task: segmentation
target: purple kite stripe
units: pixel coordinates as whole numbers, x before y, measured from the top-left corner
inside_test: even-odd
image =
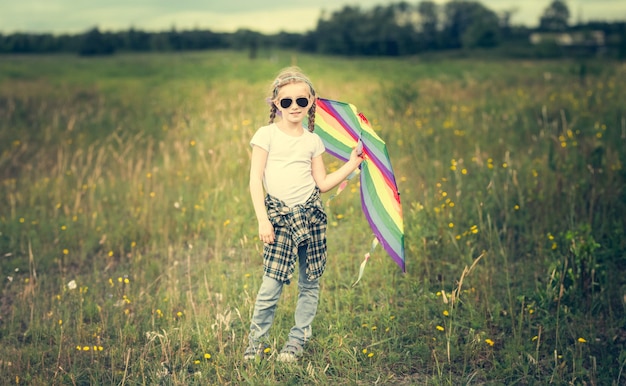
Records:
[[[366,206],[370,209],[373,220],[383,228],[379,230],[386,236],[390,236],[392,239],[399,240],[403,239],[403,232],[400,228],[401,224],[397,224],[386,210],[382,202],[374,184],[367,181],[367,174],[362,174],[361,182],[364,195],[362,197],[365,202]],[[402,243],[398,242],[398,248],[393,248],[396,250],[402,249],[401,247]]]
[[[320,107],[330,115],[334,117],[353,138],[356,142],[360,137],[363,142],[365,153],[370,155],[370,158],[383,173],[386,179],[392,183],[391,186],[397,190],[397,187],[394,176],[392,171],[390,162],[386,162],[383,160],[389,156],[383,152],[373,145],[374,138],[370,135],[362,136],[361,133],[357,133],[346,120],[341,111],[337,107],[338,104],[343,109],[349,109],[350,113],[354,113],[348,104],[341,102],[332,101],[320,98],[318,101],[318,107]]]
[[[403,272],[406,272],[405,263],[402,257],[392,247],[385,239],[380,231],[373,221],[369,211],[368,211],[362,200],[362,207],[367,220],[370,224],[375,235],[383,247],[394,261],[400,266]]]
[[[364,149],[367,149],[366,154],[370,154],[370,159],[382,173],[385,179],[389,182],[391,187],[397,190],[397,185],[392,170],[385,165],[381,160],[381,159],[374,154],[370,151],[370,147],[364,140]]]
[[[321,99],[319,100],[324,102],[321,105],[322,109],[328,112],[329,115],[333,116],[352,137],[356,141],[358,141],[359,135],[355,130],[351,128],[351,125],[347,123],[345,118],[341,114],[335,107],[333,103],[328,100]],[[343,104],[346,105],[348,104]]]
[[[326,152],[335,157],[347,163],[348,159],[344,157],[344,156],[337,152],[337,150],[329,147],[326,147]]]
[[[406,272],[405,268],[403,238],[397,240],[392,237],[392,241],[395,241],[395,248],[388,240],[391,235],[383,233],[378,224],[382,224],[384,222],[380,220],[380,216],[368,210],[367,202],[372,193],[367,190],[367,184],[363,183],[365,177],[362,173],[361,178],[361,199],[362,209],[374,233],[383,247],[397,264],[402,268],[403,272]]]
[[[376,190],[389,188],[399,202],[399,194],[385,142],[361,127],[361,120],[348,103],[318,98],[318,104],[319,114],[323,117],[330,132],[321,125],[316,125],[321,129],[319,135],[323,139],[327,153],[346,162],[350,154],[348,150],[350,146],[345,144],[332,134],[336,129],[340,135],[346,134],[356,142],[360,139],[363,143],[363,150],[366,157],[361,166],[360,187],[362,209],[369,224],[374,234],[383,248],[401,269],[406,273],[404,242],[404,234],[400,224],[396,224],[390,214],[386,212],[381,200],[381,193],[386,195],[388,191],[380,192]],[[373,169],[369,168],[374,168],[380,172],[384,181],[385,187],[375,185],[371,173]]]

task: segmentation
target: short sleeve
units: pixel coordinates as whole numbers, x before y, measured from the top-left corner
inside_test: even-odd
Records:
[[[270,133],[269,126],[265,126],[258,129],[250,141],[250,146],[257,146],[269,152],[270,148]]]
[[[314,151],[313,156],[314,157],[316,157],[322,155],[325,151],[326,150],[322,140],[321,139],[317,134],[313,133],[314,137],[316,142]]]

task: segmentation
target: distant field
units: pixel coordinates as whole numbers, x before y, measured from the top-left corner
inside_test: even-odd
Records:
[[[0,382],[4,384],[507,384],[623,384],[626,380],[626,236],[626,65],[604,61],[502,61],[467,58],[371,59],[320,57],[275,50],[251,61],[244,52],[212,52],[79,58],[71,56],[0,56]],[[354,103],[386,141],[401,193],[404,215],[408,273],[403,274],[381,248],[375,250],[359,285],[351,287],[373,238],[360,207],[356,180],[329,204],[329,265],[322,282],[322,299],[313,328],[315,336],[298,365],[283,365],[272,359],[245,364],[242,359],[252,309],[262,274],[261,247],[248,190],[249,138],[269,118],[268,87],[279,69],[296,63],[312,78],[320,96]],[[290,285],[283,294],[272,336],[279,351],[291,326],[297,289]],[[329,156],[325,160],[329,171],[340,165]]]

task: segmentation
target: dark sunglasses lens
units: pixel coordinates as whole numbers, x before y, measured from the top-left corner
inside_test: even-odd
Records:
[[[296,104],[301,107],[303,108],[308,106],[309,102],[308,98],[301,97],[296,99]],[[280,104],[282,108],[288,108],[292,105],[293,101],[291,98],[280,99]]]

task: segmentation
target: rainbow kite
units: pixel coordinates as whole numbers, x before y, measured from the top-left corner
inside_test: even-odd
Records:
[[[404,235],[402,211],[400,197],[385,142],[374,132],[365,116],[357,112],[356,107],[350,104],[326,99],[318,98],[315,119],[315,133],[319,135],[324,143],[327,151],[332,155],[344,161],[348,160],[352,149],[356,146],[362,146],[364,160],[361,164],[360,183],[362,208],[376,238],[372,244],[372,250],[379,242],[395,262],[405,271]],[[369,257],[368,253],[361,267],[360,279],[365,264]]]

